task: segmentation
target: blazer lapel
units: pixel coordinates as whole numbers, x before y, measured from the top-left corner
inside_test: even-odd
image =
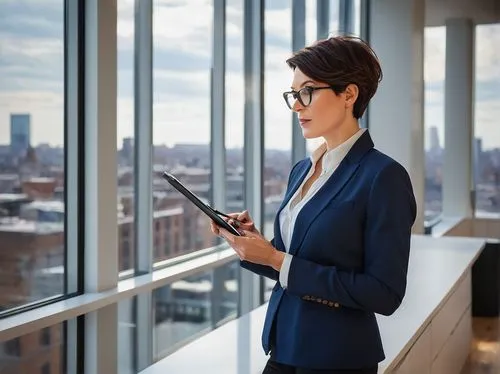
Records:
[[[289,254],[295,255],[300,247],[307,231],[314,220],[323,210],[339,193],[354,174],[358,168],[362,157],[373,147],[373,143],[367,130],[357,141],[328,180],[304,206],[301,210],[296,220],[292,237]]]
[[[310,168],[312,164],[310,160],[301,167],[301,169],[297,171],[297,177],[291,183],[290,187],[287,192],[276,214],[274,223],[275,243],[279,249],[284,250],[284,244],[282,239],[280,226],[279,222],[280,211],[286,206],[288,202],[295,193],[302,183],[304,179],[307,175]]]

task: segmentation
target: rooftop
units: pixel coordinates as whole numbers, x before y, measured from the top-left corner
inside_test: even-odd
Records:
[[[5,217],[0,219],[0,233],[4,233],[8,232],[15,233],[34,234],[41,235],[46,235],[59,233],[64,231],[64,223],[56,222],[46,222],[30,221],[22,219],[18,217]]]
[[[22,201],[29,200],[28,196],[26,194],[8,193],[0,193],[0,203],[13,202],[18,201]]]

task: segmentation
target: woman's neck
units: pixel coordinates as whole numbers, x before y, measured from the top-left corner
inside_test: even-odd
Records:
[[[335,148],[346,141],[359,131],[360,128],[357,120],[353,119],[353,121],[347,124],[347,123],[343,125],[332,134],[324,137],[327,145],[327,151]]]

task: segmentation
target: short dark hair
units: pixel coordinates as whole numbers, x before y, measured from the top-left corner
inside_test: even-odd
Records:
[[[286,62],[291,69],[299,68],[306,75],[312,79],[332,86],[337,95],[344,91],[349,84],[354,84],[359,88],[359,93],[353,109],[353,115],[357,120],[363,115],[369,102],[374,95],[382,78],[382,70],[378,59],[372,48],[360,38],[352,36],[334,36],[317,42],[294,53]]]

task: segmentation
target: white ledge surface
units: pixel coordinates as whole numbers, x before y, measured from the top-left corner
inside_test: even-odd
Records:
[[[428,324],[453,291],[459,282],[466,274],[484,247],[485,239],[447,237],[439,238],[416,235],[412,237],[412,246],[409,269],[407,292],[401,307],[391,316],[377,316],[381,332],[386,358],[379,366],[379,374],[394,368],[405,355]],[[189,373],[218,374],[260,374],[267,360],[261,347],[261,335],[267,303],[250,313],[219,328],[196,340],[139,373],[142,374]]]

